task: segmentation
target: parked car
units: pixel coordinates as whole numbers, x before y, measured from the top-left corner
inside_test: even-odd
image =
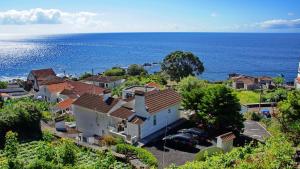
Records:
[[[195,140],[191,134],[184,133],[180,133],[178,134],[170,135],[163,138],[164,142],[165,140],[167,144],[173,144],[177,146],[183,145],[186,146],[195,147],[197,144],[197,140]]]
[[[206,131],[196,128],[190,128],[188,129],[184,129],[178,130],[178,133],[184,133],[191,134],[193,137],[194,138],[200,141],[206,141],[208,138],[208,133]]]

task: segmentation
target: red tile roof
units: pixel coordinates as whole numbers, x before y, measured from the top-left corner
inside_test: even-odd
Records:
[[[122,107],[120,108],[115,111],[109,114],[112,116],[123,119],[127,119],[132,115],[135,113],[133,112],[129,109],[124,107]]]
[[[42,78],[44,78],[50,76],[56,76],[55,71],[54,73],[53,69],[49,68],[47,69],[32,70],[31,72],[37,79]]]
[[[39,85],[48,85],[53,84],[62,83],[64,82],[63,78],[58,77],[56,76],[50,75],[50,76],[39,78],[38,81]]]
[[[158,92],[152,93],[146,93],[145,98],[146,105],[149,113],[155,113],[174,105],[175,105],[181,102],[181,97],[178,93],[171,89],[167,89]]]
[[[223,134],[219,136],[223,141],[228,141],[233,140],[237,137],[231,132],[230,132]]]
[[[59,109],[64,110],[71,107],[72,103],[76,100],[70,99],[66,99],[66,100],[59,102],[57,105]]]
[[[159,90],[160,86],[160,85],[154,82],[149,82],[151,83],[147,83],[146,86],[158,88]]]
[[[59,93],[62,95],[64,95],[69,97],[70,98],[74,99],[79,97],[79,95],[77,95],[73,90],[67,89],[65,89]]]
[[[116,105],[119,100],[111,97],[109,98],[105,101],[103,101],[103,96],[96,95],[88,93],[86,93],[82,95],[72,104],[79,106],[104,113],[108,113],[110,111],[112,107]]]

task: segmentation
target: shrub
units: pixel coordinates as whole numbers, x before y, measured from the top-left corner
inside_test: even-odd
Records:
[[[42,133],[42,137],[43,141],[50,142],[54,139],[54,135],[49,131],[43,131]]]
[[[116,138],[112,137],[114,136],[108,135],[104,135],[103,138],[102,143],[106,145],[107,146],[115,145],[116,143]]]
[[[0,89],[6,89],[8,84],[7,82],[1,81],[0,82]]]
[[[248,120],[261,121],[259,120],[263,119],[263,117],[260,113],[252,112],[246,112],[244,115],[244,117]]]
[[[79,76],[78,80],[82,80],[86,78],[91,77],[93,75],[91,73],[85,72],[85,73]]]
[[[114,68],[105,71],[104,74],[106,76],[124,76],[126,72],[125,69],[124,69],[117,67],[112,67]]]
[[[52,120],[52,116],[51,112],[47,111],[43,111],[42,114],[42,120],[46,122],[51,121]]]
[[[55,164],[51,162],[42,160],[41,159],[37,159],[33,161],[26,166],[25,165],[25,169],[62,169],[64,168],[60,165]]]
[[[5,150],[4,148],[7,158],[9,159],[13,159],[17,157],[17,155],[18,145],[19,145],[17,137],[18,137],[17,133],[15,133],[11,131],[10,131],[6,133],[5,140]]]
[[[158,163],[158,162],[155,156],[151,153],[145,149],[132,146],[133,145],[123,144],[117,144],[116,147],[116,151],[119,153],[126,154],[124,155],[131,154],[136,155],[139,159],[150,166],[152,166],[157,167]]]
[[[75,163],[76,159],[76,154],[77,148],[74,143],[70,140],[66,139],[64,139],[63,138],[62,143],[58,149],[58,153],[61,160],[62,164],[67,165],[72,165],[72,167]]]
[[[146,70],[141,66],[136,64],[133,64],[129,66],[127,72],[128,75],[133,76],[144,75],[148,74]]]
[[[206,158],[211,156],[214,155],[219,154],[224,152],[223,149],[213,146],[215,147],[210,147],[203,149],[200,151],[195,155],[195,160],[198,161],[205,161]]]

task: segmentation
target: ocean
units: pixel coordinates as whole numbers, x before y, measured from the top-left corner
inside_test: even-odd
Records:
[[[65,73],[77,76],[84,72],[91,72],[92,68],[97,73],[102,72],[110,67],[117,66],[125,67],[135,63],[140,64],[157,62],[161,62],[166,55],[173,51],[180,50],[192,52],[198,56],[205,66],[205,71],[199,78],[215,81],[227,79],[228,73],[239,73],[257,76],[276,76],[283,74],[287,81],[293,81],[297,74],[298,66],[300,59],[300,34],[258,33],[92,33],[90,34],[73,34],[59,35],[37,36],[22,38],[5,39],[0,37],[0,79],[5,79],[26,77],[29,71],[33,69],[47,68],[51,67],[59,74]],[[151,73],[159,70],[159,66],[155,66],[147,68]]]

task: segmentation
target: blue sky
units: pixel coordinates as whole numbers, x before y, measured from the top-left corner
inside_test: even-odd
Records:
[[[0,34],[43,34],[66,33],[95,32],[300,32],[300,0],[189,0],[0,0]]]

